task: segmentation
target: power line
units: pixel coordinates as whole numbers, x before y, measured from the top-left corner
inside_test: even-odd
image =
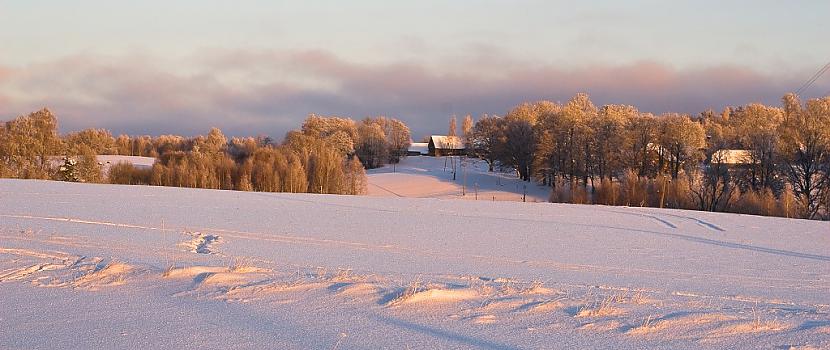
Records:
[[[803,92],[811,86],[817,79],[823,75],[823,73],[827,71],[830,66],[830,62],[827,63],[813,75],[803,84],[796,90],[796,94],[799,94]]]
[[[830,70],[830,61],[820,69],[798,89],[796,90],[795,95],[799,95],[804,92],[812,86],[826,71]]]

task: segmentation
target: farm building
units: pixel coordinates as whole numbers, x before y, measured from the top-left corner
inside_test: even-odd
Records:
[[[407,151],[407,155],[409,156],[413,156],[428,155],[429,153],[429,147],[427,142],[416,142],[418,143],[412,142],[414,143],[411,143]]]
[[[465,146],[463,140],[457,136],[451,136],[431,135],[428,145],[428,151],[429,155],[434,156],[463,155],[465,154]]]
[[[731,166],[737,166],[748,165],[752,163],[752,155],[751,151],[747,150],[733,149],[722,149],[715,152],[711,157],[711,162],[723,164]]]

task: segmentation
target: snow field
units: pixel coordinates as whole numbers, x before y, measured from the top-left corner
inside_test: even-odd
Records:
[[[830,344],[830,226],[824,222],[654,209],[505,202],[256,193],[168,188],[80,184],[0,179],[0,327],[0,348],[123,348],[128,347],[227,348],[549,348],[827,348]]]

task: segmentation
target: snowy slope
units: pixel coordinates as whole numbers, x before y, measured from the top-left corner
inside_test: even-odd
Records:
[[[531,203],[259,193],[15,180],[0,180],[0,343],[0,348],[315,348],[319,349],[420,348],[546,349],[551,348],[827,348],[830,343],[830,223],[788,219],[654,209]]]
[[[113,165],[120,163],[127,163],[131,164],[135,167],[140,168],[151,168],[155,162],[156,158],[150,157],[132,156],[116,155],[97,155],[96,157],[99,163],[103,164],[108,168]]]
[[[463,157],[445,157],[411,156],[403,158],[396,166],[388,165],[382,168],[367,171],[368,185],[368,196],[393,197],[434,198],[499,201],[523,201],[532,202],[547,202],[551,188],[519,180],[515,173],[497,172],[489,172],[485,161]],[[453,180],[453,161],[457,161],[455,179]]]
[[[108,176],[110,169],[115,165],[121,163],[127,163],[132,165],[136,168],[143,169],[148,169],[152,167],[156,159],[152,157],[130,156],[116,155],[97,155],[96,157],[98,162],[102,165],[102,173],[105,177]]]

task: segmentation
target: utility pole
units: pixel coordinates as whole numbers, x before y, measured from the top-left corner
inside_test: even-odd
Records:
[[[454,156],[450,156],[452,157],[452,161],[451,163],[453,171],[453,181],[457,180],[456,179],[457,168],[456,165],[455,158]]]
[[[466,168],[462,158],[461,162],[462,174],[462,196],[466,196]]]

